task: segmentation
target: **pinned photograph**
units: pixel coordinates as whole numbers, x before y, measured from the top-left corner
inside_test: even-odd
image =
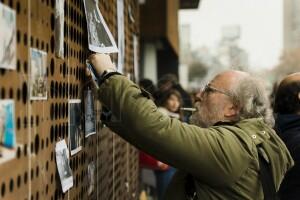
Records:
[[[16,69],[16,12],[12,9],[5,5],[1,3],[0,4],[0,25],[1,29],[0,34],[0,68],[11,69]]]
[[[64,193],[72,187],[73,187],[73,180],[72,171],[69,164],[69,153],[65,140],[62,140],[58,142],[57,141],[55,149],[56,155],[56,159],[57,167],[59,175],[61,182],[62,189],[63,193]]]
[[[88,185],[89,183],[88,190],[88,195],[91,195],[93,192],[95,188],[95,178],[96,180],[95,174],[96,176],[95,171],[95,163],[94,161],[90,163],[89,162],[88,169]]]
[[[0,100],[0,164],[12,159],[15,158],[16,154],[16,141],[15,124],[14,115],[15,117],[14,110],[14,101],[12,100]]]
[[[88,90],[84,91],[84,95],[85,113],[85,137],[87,137],[96,133],[95,109],[94,106],[94,99],[91,88],[90,90],[89,88]]]
[[[30,66],[30,72],[31,76],[30,81],[30,99],[33,100],[46,100],[47,98],[47,73],[46,75],[47,69],[47,53],[31,47],[30,52],[31,57]]]
[[[73,155],[79,152],[82,148],[82,134],[81,117],[82,113],[81,112],[81,100],[79,99],[71,99],[73,100],[69,100],[69,146],[71,151],[71,155]]]
[[[99,9],[98,0],[84,0],[85,13],[86,17],[88,34],[89,49],[94,52],[103,53],[114,53],[118,52],[118,48],[117,47],[114,39]]]
[[[138,44],[139,46],[138,36],[134,34],[133,35],[133,51],[134,59],[133,57],[134,65],[134,74],[135,82],[138,83],[139,81],[139,66],[138,47],[139,49]]]
[[[63,59],[64,57],[64,1],[66,0],[56,0],[55,9],[55,55],[58,57]]]
[[[123,73],[125,58],[125,38],[124,21],[124,0],[117,0],[117,8],[118,26],[118,45],[119,49],[118,58],[118,63],[117,68],[118,72]]]

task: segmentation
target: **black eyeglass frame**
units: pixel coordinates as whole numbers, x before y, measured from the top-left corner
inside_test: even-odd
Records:
[[[209,84],[205,85],[202,91],[204,94],[207,94],[211,92],[217,92],[225,95],[231,97],[233,96],[230,92],[226,91],[224,91],[213,86],[210,85],[212,84]]]

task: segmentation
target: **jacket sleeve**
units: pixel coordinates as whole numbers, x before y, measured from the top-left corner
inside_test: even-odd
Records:
[[[100,87],[98,93],[100,101],[111,110],[115,117],[115,121],[106,123],[111,129],[130,143],[165,163],[190,173],[200,181],[209,184],[217,186],[230,184],[234,182],[248,166],[249,157],[236,137],[230,131],[226,130],[211,128],[202,128],[184,123],[176,119],[172,119],[158,111],[153,101],[143,95],[139,87],[123,76],[115,75],[106,80]]]

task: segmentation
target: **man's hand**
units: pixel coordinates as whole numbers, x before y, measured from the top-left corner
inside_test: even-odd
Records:
[[[97,53],[90,55],[88,59],[89,61],[94,67],[98,74],[98,75],[102,75],[104,71],[109,69],[116,70],[116,68],[112,62],[110,56],[105,54],[102,54]]]
[[[162,162],[158,161],[157,160],[157,164],[161,171],[162,170],[167,170],[169,167],[170,166]]]

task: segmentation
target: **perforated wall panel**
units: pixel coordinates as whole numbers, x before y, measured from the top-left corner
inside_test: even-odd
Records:
[[[96,102],[97,120],[97,134],[84,139],[82,150],[70,158],[70,165],[73,172],[74,186],[63,195],[55,160],[55,143],[64,138],[68,144],[68,99],[81,99],[85,88],[84,79],[85,62],[87,55],[87,34],[83,3],[83,0],[65,0],[65,18],[64,27],[65,33],[64,37],[65,59],[60,59],[55,57],[54,47],[55,43],[55,19],[54,15],[55,7],[55,0],[0,0],[4,4],[15,10],[17,17],[17,63],[16,70],[10,70],[0,69],[0,99],[13,99],[15,103],[15,116],[17,147],[17,157],[0,165],[0,199],[19,200],[42,200],[47,199],[51,200],[64,199],[76,200],[87,199],[116,200],[137,199],[138,181],[138,155],[137,150],[112,132],[107,128],[103,128],[99,118],[101,107],[100,103]],[[29,99],[30,61],[30,48],[35,48],[47,52],[47,65],[48,99],[43,101],[33,101]],[[124,15],[125,21],[125,74],[133,73],[133,34],[139,35],[138,1],[134,0],[125,0],[124,5],[125,11]],[[117,42],[117,0],[99,0],[100,10]],[[89,186],[87,176],[88,164],[93,160],[96,164],[96,188],[90,197],[87,192]],[[113,54],[113,58],[116,63],[118,58]],[[130,20],[129,14],[134,18],[134,21]]]

